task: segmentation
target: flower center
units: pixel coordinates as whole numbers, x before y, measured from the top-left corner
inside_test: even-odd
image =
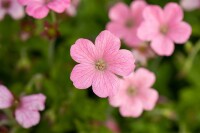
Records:
[[[125,22],[125,26],[128,28],[132,28],[134,24],[133,20],[131,19],[130,19]]]
[[[168,31],[168,27],[166,26],[161,26],[160,28],[160,32],[165,35],[166,35]]]
[[[95,68],[98,70],[102,71],[106,69],[106,64],[104,60],[98,60],[95,64]]]
[[[11,4],[11,1],[9,0],[3,0],[2,3],[2,7],[6,9],[10,8]]]
[[[132,87],[129,87],[127,90],[128,97],[129,96],[134,96],[136,93],[136,89]]]

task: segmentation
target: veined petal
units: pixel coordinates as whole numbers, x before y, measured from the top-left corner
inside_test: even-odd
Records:
[[[108,64],[108,70],[118,75],[123,76],[127,76],[134,70],[135,66],[134,61],[135,63],[135,60],[132,53],[130,51],[126,50],[119,50],[119,52],[113,57],[108,56],[106,59],[106,60]]]
[[[0,86],[0,109],[3,109],[11,107],[14,99],[13,95],[11,93],[5,86],[1,85]]]
[[[95,72],[96,74],[95,66],[91,64],[79,64],[77,65],[73,68],[73,69],[71,73],[70,79],[72,80],[75,87],[79,89],[86,89],[91,86],[94,78]]]
[[[108,71],[104,71],[106,72],[97,72],[94,77],[94,80],[92,84],[92,88],[94,93],[98,96],[102,98],[106,98],[106,97],[115,95],[118,91],[119,87],[119,78],[113,74]]]
[[[46,96],[45,96],[42,94],[33,94],[35,95],[25,96],[20,99],[21,105],[22,107],[29,110],[40,111],[44,110],[45,108],[45,106]]]
[[[112,33],[106,30],[104,31],[102,31],[97,37],[95,41],[95,44],[98,55],[100,58],[105,57],[112,56],[116,54],[119,50],[121,44],[120,43],[120,39],[112,34]]]
[[[94,44],[90,41],[86,39],[78,39],[75,43],[75,44],[71,46],[70,53],[71,56],[76,62],[81,63],[93,63],[95,61],[96,57],[96,52]]]
[[[40,120],[40,115],[38,111],[34,111],[23,108],[20,108],[16,109],[15,113],[15,117],[17,121],[21,126],[25,128],[29,128],[38,124]]]
[[[66,9],[70,4],[70,0],[54,0],[51,2],[49,2],[47,6],[52,10],[58,13],[61,13],[65,11]]]

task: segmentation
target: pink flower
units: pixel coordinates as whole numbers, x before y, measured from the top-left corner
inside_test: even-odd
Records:
[[[163,10],[158,6],[149,6],[145,8],[143,13],[144,19],[144,21],[138,29],[138,34],[139,38],[145,41],[151,41],[151,47],[158,55],[163,56],[171,56],[174,50],[174,42],[180,44],[185,43],[189,38],[191,34],[191,28],[189,24],[185,22],[181,21],[183,20],[183,12],[181,8],[178,4],[174,3],[170,3],[165,6]]]
[[[19,99],[19,100],[15,98],[14,97],[12,94],[5,86],[1,85],[0,86],[0,109],[4,109],[8,108],[12,106],[16,108],[14,114],[17,121],[21,126],[25,128],[29,128],[38,124],[40,120],[40,116],[39,111],[43,111],[45,108],[45,103],[46,97],[42,94],[36,94],[28,96],[24,96]]]
[[[113,132],[111,133],[120,133],[120,129],[118,124],[114,119],[110,118],[106,121],[105,126],[109,129],[111,129],[109,130]]]
[[[61,13],[65,11],[66,9],[70,4],[70,0],[18,0],[22,5],[27,6],[26,9],[26,11],[28,15],[33,17],[37,19],[41,19],[47,16],[49,12],[49,10],[52,10],[58,13]]]
[[[8,14],[14,19],[22,19],[20,18],[24,17],[24,12],[23,7],[16,1],[18,0],[1,0],[0,3],[0,20],[2,20],[6,14]]]
[[[133,70],[135,66],[134,64],[134,60],[133,56],[130,51],[126,50],[119,50],[120,48],[120,40],[108,31],[102,31],[97,37],[95,41],[95,45],[90,41],[86,39],[78,39],[74,45],[72,45],[70,52],[71,52],[71,56],[76,62],[80,63],[73,68],[70,79],[72,80],[75,87],[81,89],[85,89],[91,86],[92,85],[93,92],[98,96],[103,98],[112,95],[116,94],[117,91],[119,87],[119,79],[117,75],[122,76],[126,76],[130,74]]]
[[[140,64],[144,66],[147,65],[148,58],[149,59],[150,59],[154,57],[155,57],[155,53],[153,51],[149,46],[147,42],[142,42],[144,43],[141,43],[138,47],[133,49],[132,52],[136,62],[136,64]]]
[[[200,0],[181,0],[181,6],[186,10],[190,11],[196,9],[198,9],[199,8],[200,10]]]
[[[120,107],[120,112],[122,116],[127,117],[139,117],[143,111],[143,109],[146,110],[152,110],[154,107],[158,99],[158,95],[157,91],[151,88],[155,81],[155,75],[151,72],[146,69],[142,68],[139,68],[135,73],[130,75],[122,80],[121,81],[119,92],[117,95],[111,96],[109,98],[109,102],[112,106],[116,107]]]
[[[109,12],[109,17],[111,20],[112,21],[108,23],[106,27],[106,29],[110,31],[118,37],[124,40],[127,45],[133,47],[137,46],[142,42],[137,36],[137,30],[139,26],[143,20],[142,12],[145,7],[146,7],[146,3],[144,1],[140,0],[137,0],[132,2],[130,8],[125,4],[120,2],[121,3],[117,3],[114,7],[112,7]]]
[[[75,16],[76,15],[78,6],[80,2],[80,0],[72,0],[70,6],[66,9],[66,13],[70,16]]]

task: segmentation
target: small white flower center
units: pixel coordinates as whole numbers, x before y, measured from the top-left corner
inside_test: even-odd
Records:
[[[106,69],[106,64],[104,60],[98,60],[95,64],[95,68],[98,70],[102,71]]]

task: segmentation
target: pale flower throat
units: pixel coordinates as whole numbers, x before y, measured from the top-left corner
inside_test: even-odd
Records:
[[[132,87],[129,87],[127,90],[128,97],[129,96],[134,96],[136,93],[136,89]]]
[[[95,68],[100,71],[101,71],[105,70],[107,66],[106,65],[105,61],[103,60],[98,60],[95,64]]]
[[[168,32],[168,27],[164,25],[165,26],[161,26],[160,28],[160,32],[164,35],[166,35]]]

